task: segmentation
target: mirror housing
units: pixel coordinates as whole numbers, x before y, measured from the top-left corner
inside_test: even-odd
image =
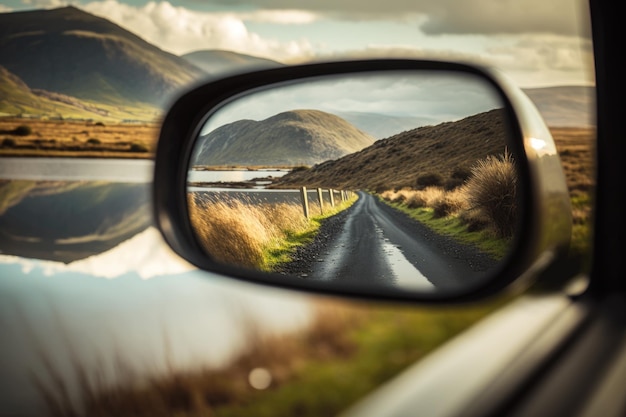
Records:
[[[537,110],[523,92],[494,70],[465,64],[430,61],[400,60],[366,60],[300,65],[260,71],[232,76],[195,87],[175,101],[163,121],[156,154],[154,185],[154,206],[157,225],[166,241],[174,251],[199,268],[239,279],[282,287],[331,294],[391,300],[409,300],[429,303],[470,301],[495,294],[514,283],[520,288],[527,286],[535,275],[564,255],[568,248],[571,232],[571,210],[568,193],[560,161],[551,134]],[[450,73],[474,77],[481,80],[499,96],[510,133],[506,146],[514,156],[518,178],[519,212],[516,231],[510,241],[507,255],[475,285],[453,291],[429,292],[409,291],[400,287],[359,285],[347,281],[339,282],[299,279],[216,261],[208,254],[191,222],[188,194],[188,171],[196,149],[196,143],[209,119],[227,104],[260,91],[287,85],[292,85],[326,77],[352,77],[365,74],[389,74],[411,72]]]

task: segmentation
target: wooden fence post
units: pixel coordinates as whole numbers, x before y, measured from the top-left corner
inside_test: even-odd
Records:
[[[330,203],[331,207],[335,207],[334,198],[334,191],[333,189],[329,189],[330,201]]]
[[[306,187],[302,186],[300,190],[301,195],[301,199],[303,208],[304,216],[308,219],[310,215],[309,210],[308,198],[307,191]]]
[[[317,188],[317,191],[321,214],[324,214],[323,197],[323,192],[321,188]]]

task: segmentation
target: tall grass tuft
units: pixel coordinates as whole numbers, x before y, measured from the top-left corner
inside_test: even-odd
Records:
[[[516,192],[517,194],[517,176],[513,158],[509,152],[505,152],[502,156],[490,156],[477,162],[472,168],[472,175],[467,181],[463,189],[467,201],[471,209],[479,212],[483,217],[488,218],[497,236],[502,237],[511,237],[515,231],[518,210]]]
[[[190,212],[191,222],[201,243],[206,251],[216,260],[225,263],[250,267],[257,267],[262,264],[263,256],[263,244],[271,238],[254,206],[244,204],[236,200],[228,204],[222,201],[214,202],[198,203],[191,197],[190,206]]]
[[[467,205],[462,192],[454,189],[454,191],[442,192],[438,194],[435,198],[433,198],[430,204],[433,209],[433,217],[438,218],[447,217],[451,215],[454,215],[467,208]]]
[[[284,238],[288,234],[301,230],[307,226],[307,219],[303,216],[301,207],[297,204],[290,204],[286,203],[255,205],[235,199],[227,201],[211,201],[199,202],[191,196],[189,200],[191,221],[198,237],[205,250],[217,261],[229,264],[258,269],[267,269],[265,251],[275,240]]]

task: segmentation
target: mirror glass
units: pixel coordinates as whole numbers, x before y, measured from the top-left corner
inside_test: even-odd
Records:
[[[464,291],[480,284],[495,271],[509,252],[518,224],[519,197],[516,159],[507,146],[512,136],[501,96],[489,82],[470,73],[431,71],[391,71],[314,77],[250,91],[225,103],[208,115],[197,139],[188,170],[187,185],[190,220],[199,241],[211,258],[220,263],[282,275],[287,280],[312,280],[360,286],[390,286],[416,292]]]

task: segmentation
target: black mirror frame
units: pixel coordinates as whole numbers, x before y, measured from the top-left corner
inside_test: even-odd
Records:
[[[505,288],[521,290],[531,284],[539,272],[566,254],[571,234],[571,209],[565,179],[551,134],[537,110],[523,92],[494,70],[467,64],[452,62],[394,59],[376,60],[343,61],[290,66],[235,75],[197,86],[181,96],[173,103],[162,124],[156,153],[153,189],[154,213],[157,226],[165,240],[175,252],[200,269],[243,280],[285,288],[328,294],[389,301],[408,301],[432,304],[471,302],[498,294]],[[195,141],[203,124],[215,109],[225,102],[248,91],[276,84],[320,76],[381,71],[397,71],[402,70],[434,70],[472,74],[482,78],[500,94],[510,121],[513,137],[509,146],[516,157],[516,163],[521,180],[521,214],[519,233],[513,240],[510,253],[482,285],[457,293],[417,294],[394,288],[358,288],[348,285],[333,284],[332,289],[325,283],[303,280],[286,280],[281,276],[229,266],[212,261],[201,247],[191,227],[187,207],[186,182],[188,165]],[[545,145],[542,156],[532,141],[539,138]]]

